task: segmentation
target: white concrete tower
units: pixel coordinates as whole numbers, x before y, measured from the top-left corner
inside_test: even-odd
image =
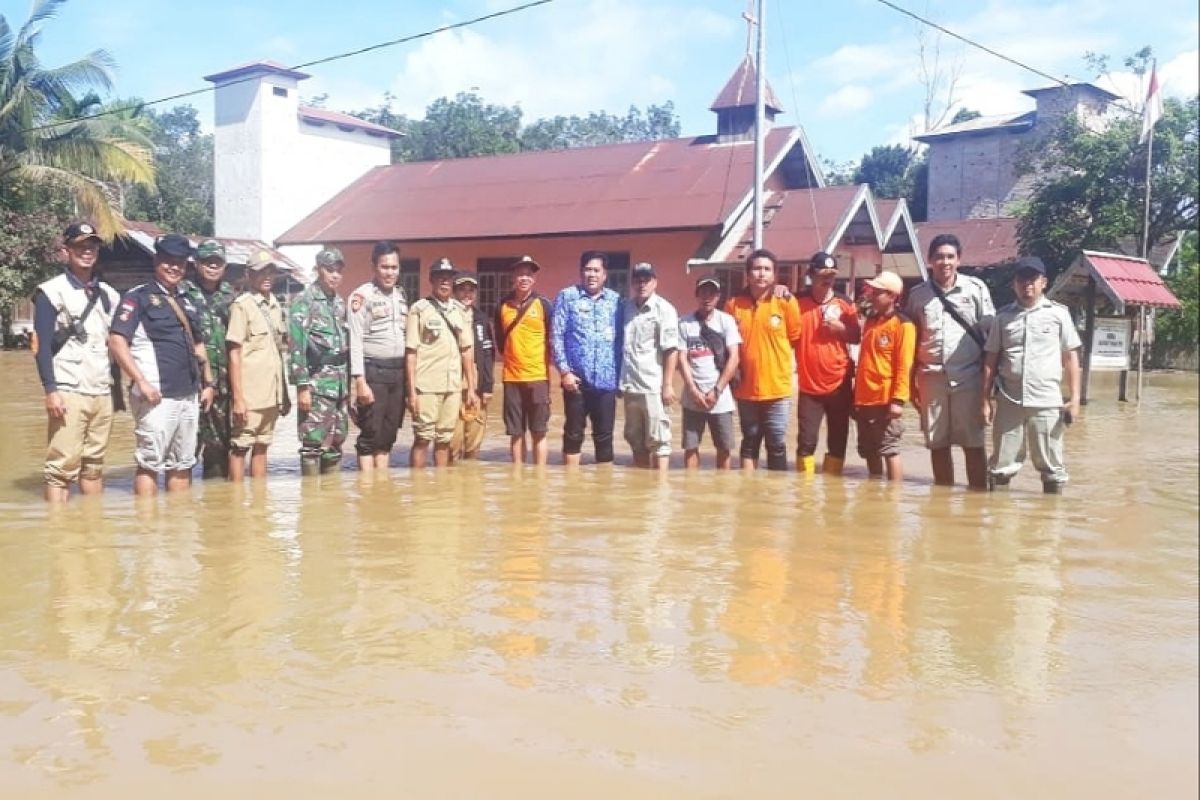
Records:
[[[271,61],[251,63],[204,77],[215,84],[214,153],[215,234],[219,237],[254,239],[270,243],[371,168],[390,164],[390,141],[400,133],[341,113],[300,105],[297,84],[310,76]],[[300,248],[301,252],[285,253],[301,264],[311,265],[316,248]]]

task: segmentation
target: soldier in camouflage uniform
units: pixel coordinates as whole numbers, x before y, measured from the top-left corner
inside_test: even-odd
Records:
[[[201,242],[196,251],[195,276],[181,283],[180,290],[199,311],[202,332],[215,387],[214,401],[207,411],[200,410],[197,443],[197,458],[201,461],[203,478],[227,477],[230,435],[230,389],[228,379],[228,360],[226,352],[226,335],[231,305],[238,292],[224,278],[226,267],[226,254],[223,245],[217,240],[209,239]]]
[[[337,470],[342,456],[342,446],[348,432],[349,385],[347,316],[345,301],[335,293],[342,279],[344,260],[338,249],[328,248],[316,256],[317,278],[290,306],[290,379],[297,387],[298,430],[302,475],[313,475]]]

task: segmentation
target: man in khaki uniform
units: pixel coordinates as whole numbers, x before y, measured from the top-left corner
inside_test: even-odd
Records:
[[[405,331],[406,352],[407,404],[413,420],[414,444],[410,453],[410,465],[414,468],[426,467],[429,444],[434,443],[434,466],[443,467],[449,464],[450,446],[464,401],[467,408],[473,411],[478,407],[471,323],[464,306],[452,297],[452,285],[456,270],[448,260],[443,259],[433,265],[430,271],[431,295],[413,304],[409,310]]]
[[[283,363],[283,354],[286,327],[282,307],[271,290],[278,267],[268,252],[258,251],[251,258],[247,268],[247,290],[236,299],[230,308],[230,319],[226,335],[231,401],[231,438],[228,477],[232,481],[241,481],[244,476],[246,453],[250,453],[250,473],[253,478],[266,477],[267,450],[272,440],[275,424],[288,402]]]

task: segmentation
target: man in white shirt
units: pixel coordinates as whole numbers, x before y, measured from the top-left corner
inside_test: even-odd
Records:
[[[716,451],[716,465],[718,469],[729,469],[731,453],[734,445],[734,415],[735,403],[729,385],[738,371],[739,349],[742,339],[735,319],[718,308],[721,297],[721,283],[714,275],[700,277],[696,285],[697,310],[680,319],[680,337],[685,348],[685,357],[678,359],[679,369],[684,381],[683,406],[683,442],[685,469],[699,468],[699,448],[706,425],[710,431]]]

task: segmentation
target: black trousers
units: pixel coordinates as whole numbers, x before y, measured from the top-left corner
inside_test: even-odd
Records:
[[[390,452],[396,441],[398,431],[403,422],[406,406],[406,379],[404,358],[391,359],[367,359],[364,363],[364,377],[376,400],[372,405],[358,405],[357,413],[360,432],[355,443],[356,453],[364,456],[382,452]]]
[[[563,392],[565,417],[563,436],[563,454],[573,455],[581,452],[587,420],[591,422],[596,463],[611,463],[614,457],[613,444],[617,395],[615,390],[604,391],[582,386],[578,392]]]
[[[798,398],[798,457],[814,456],[818,443],[820,426],[823,418],[827,418],[828,431],[827,440],[827,454],[836,458],[845,459],[853,402],[853,385],[851,375],[847,374],[846,378],[836,391],[826,395],[810,395],[800,392]]]

